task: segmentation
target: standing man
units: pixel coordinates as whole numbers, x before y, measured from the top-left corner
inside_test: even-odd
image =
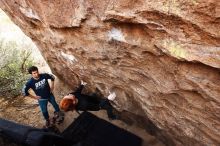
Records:
[[[55,100],[55,98],[53,94],[54,86],[54,82],[55,78],[53,75],[45,73],[41,74],[38,72],[38,68],[35,66],[33,66],[28,69],[29,74],[33,75],[32,76],[32,78],[28,80],[24,87],[22,91],[24,96],[28,96],[37,100],[38,100],[39,105],[42,113],[46,122],[45,127],[49,127],[51,126],[51,122],[50,121],[47,107],[48,101],[52,104],[54,109],[55,109],[54,115],[58,118],[60,114],[60,110],[58,105]],[[31,88],[34,92],[35,92],[36,96],[29,94],[28,90]],[[48,80],[49,78],[51,81],[51,86],[49,85]]]

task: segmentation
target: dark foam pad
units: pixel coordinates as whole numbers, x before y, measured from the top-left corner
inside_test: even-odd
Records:
[[[70,144],[67,139],[66,141],[62,136],[48,131],[44,129],[39,129],[28,126],[23,125],[10,121],[2,119],[0,119],[0,136],[5,139],[7,139],[10,141],[23,146],[64,146],[69,146]]]
[[[72,143],[77,143],[81,146],[141,146],[142,142],[141,138],[129,132],[110,123],[104,120],[99,118],[92,114],[88,112],[84,112],[62,133],[62,136],[72,141],[74,142]]]

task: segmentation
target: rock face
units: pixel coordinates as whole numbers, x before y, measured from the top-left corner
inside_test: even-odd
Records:
[[[0,6],[11,18],[37,45],[50,66],[53,72],[71,86],[77,87],[81,78],[90,84],[88,84],[89,92],[99,92],[103,96],[107,96],[109,90],[115,91],[117,95],[115,106],[122,113],[129,113],[130,119],[138,123],[160,139],[167,145],[208,145],[220,145],[220,75],[219,71],[220,65],[220,4],[218,0],[184,0],[180,1],[174,0],[67,0],[58,1],[40,0],[36,1],[32,0],[0,0]]]

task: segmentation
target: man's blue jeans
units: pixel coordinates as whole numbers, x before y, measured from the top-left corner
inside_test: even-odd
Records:
[[[42,113],[46,121],[47,120],[49,119],[48,108],[47,110],[48,100],[50,102],[55,110],[55,112],[59,112],[60,110],[58,105],[55,100],[55,98],[53,94],[52,93],[48,99],[39,99],[38,102]]]

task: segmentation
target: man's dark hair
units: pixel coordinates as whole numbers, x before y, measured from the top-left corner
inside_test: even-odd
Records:
[[[32,74],[33,71],[38,71],[38,68],[35,66],[31,66],[28,70],[29,74]]]

